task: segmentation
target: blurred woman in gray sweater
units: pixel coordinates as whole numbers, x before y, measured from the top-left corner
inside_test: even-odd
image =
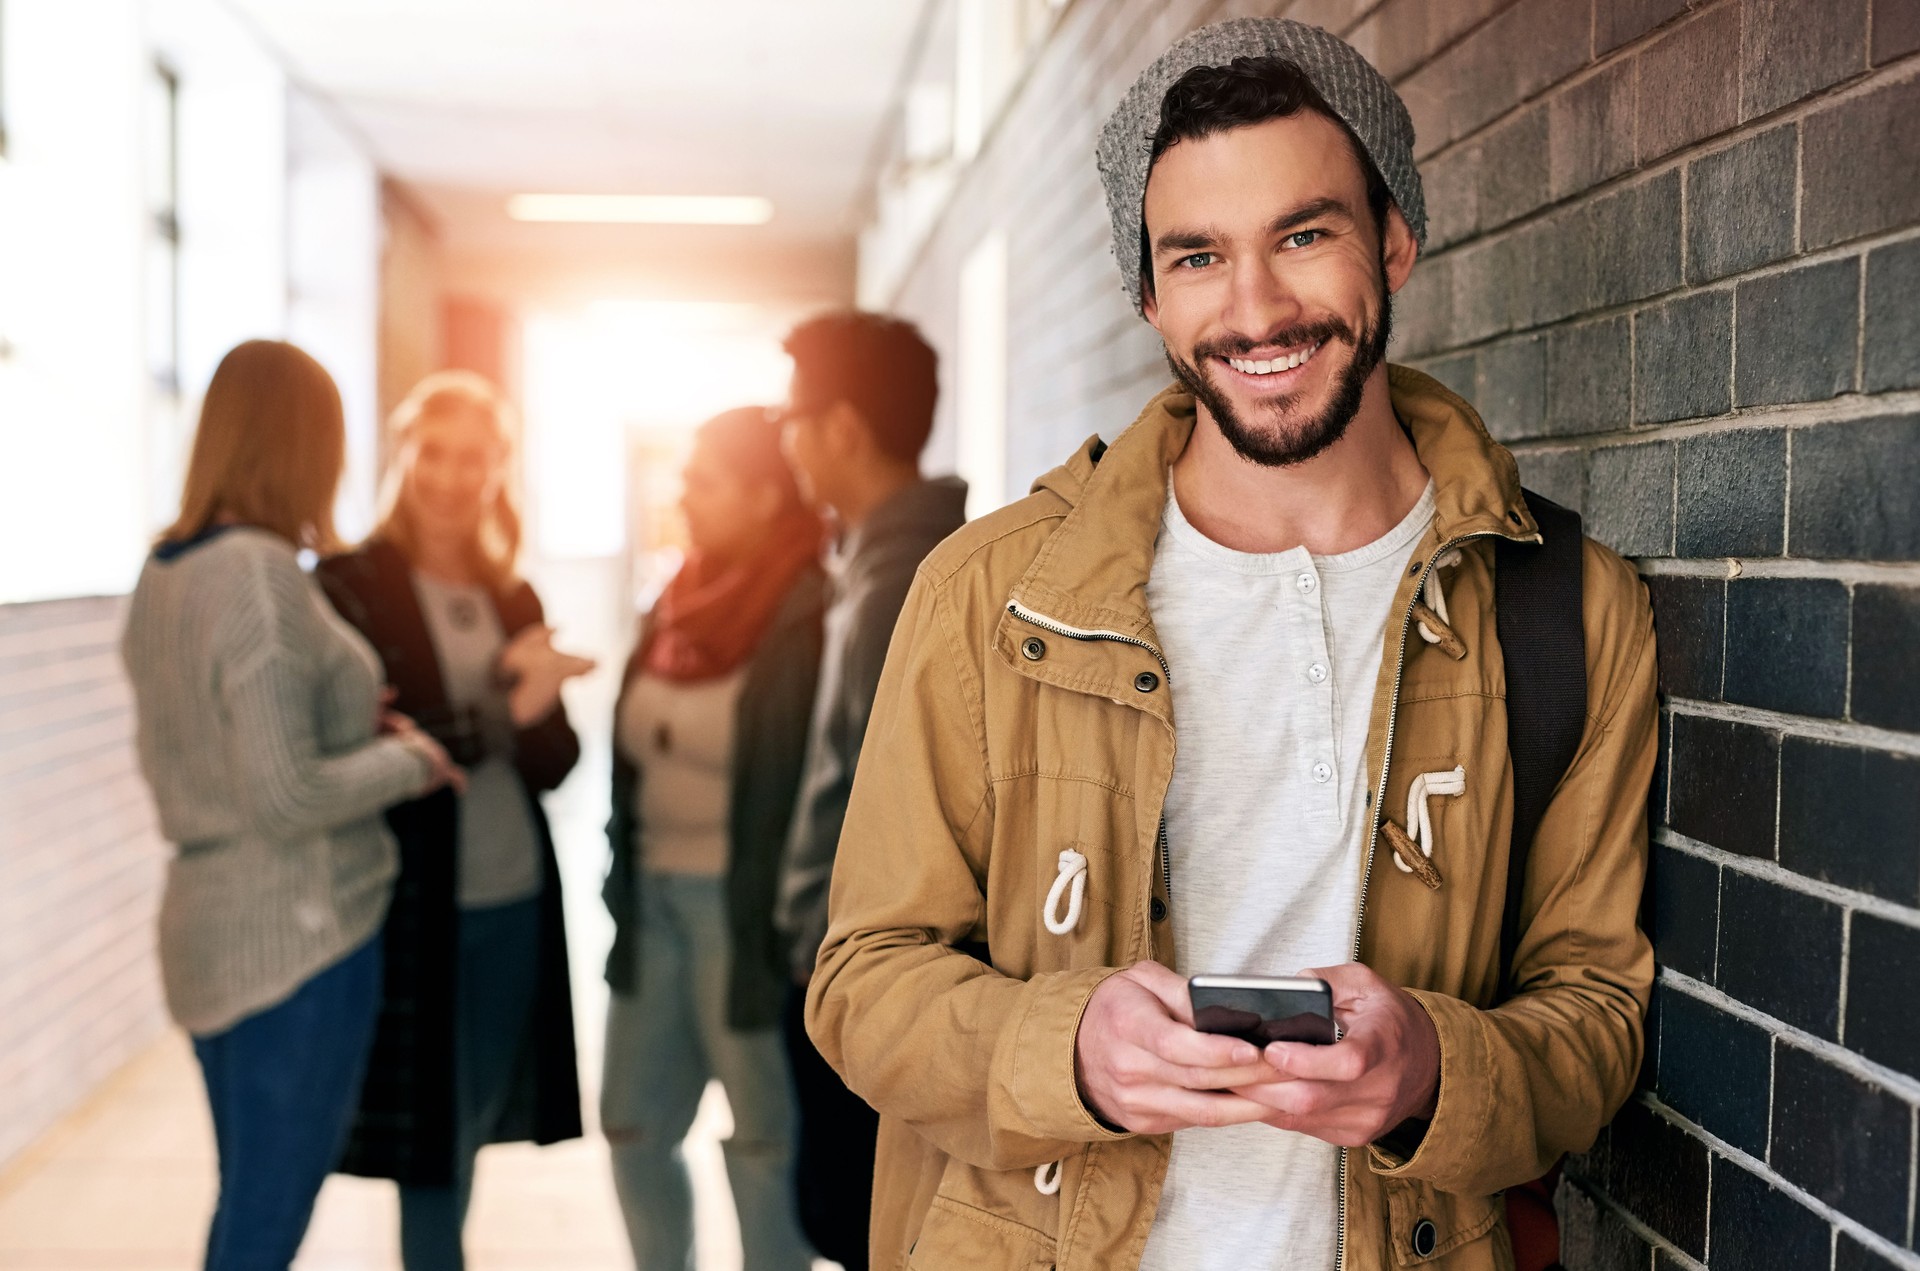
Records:
[[[396,847],[379,814],[385,807],[461,779],[442,748],[409,721],[384,710],[380,663],[363,638],[337,616],[298,561],[299,550],[333,547],[331,508],[344,461],[344,430],[338,390],[317,362],[290,344],[250,340],[223,358],[205,397],[177,521],[162,535],[134,590],[122,649],[136,703],[138,752],[167,838],[175,844],[159,917],[159,956],[169,1010],[193,1038],[212,1112],[222,1184],[204,1258],[208,1271],[287,1267],[299,1247],[318,1190],[339,1152],[361,1081],[380,995],[379,932],[396,868]]]

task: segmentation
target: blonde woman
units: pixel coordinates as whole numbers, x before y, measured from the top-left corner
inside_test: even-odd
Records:
[[[487,1143],[529,1139],[545,1144],[578,1136],[581,1126],[561,896],[549,828],[537,797],[558,785],[578,759],[579,746],[560,700],[560,684],[593,664],[554,651],[537,595],[515,571],[521,529],[509,479],[513,432],[505,402],[489,382],[469,372],[442,372],[423,381],[396,411],[391,424],[395,449],[378,526],[364,547],[323,562],[317,571],[334,605],[378,650],[399,709],[444,743],[469,774],[465,791],[444,790],[389,811],[388,822],[401,844],[402,869],[386,930],[385,1001],[358,1118],[342,1169],[400,1183],[402,1255],[408,1271],[462,1267],[461,1237],[478,1150]]]
[[[207,1269],[286,1267],[299,1247],[318,1190],[339,1152],[357,1098],[380,996],[382,925],[396,868],[395,843],[378,814],[387,806],[457,782],[458,774],[442,747],[405,719],[382,710],[380,663],[363,639],[338,618],[298,562],[299,550],[332,545],[331,507],[343,464],[344,436],[339,393],[319,363],[289,344],[254,340],[234,348],[219,365],[205,397],[177,521],[162,535],[134,590],[122,649],[136,704],[138,753],[166,835],[179,849],[169,868],[159,920],[159,953],[168,1007],[192,1038],[204,1074],[217,1143],[221,1187],[204,1258]]]

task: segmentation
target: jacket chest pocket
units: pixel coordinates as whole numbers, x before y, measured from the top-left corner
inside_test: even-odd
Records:
[[[1035,773],[1001,780],[996,784],[992,858],[987,874],[988,916],[995,964],[1005,973],[1023,978],[1043,972],[1125,964],[1142,956],[1151,892],[1153,841],[1143,842],[1134,802],[1124,787],[1108,779]]]
[[[978,1271],[981,1267],[1011,1271],[1052,1271],[1055,1265],[1054,1242],[1043,1233],[941,1194],[935,1196],[920,1233],[905,1260],[906,1271]]]
[[[1512,1268],[1511,1251],[1500,1222],[1504,1212],[1504,1199],[1496,1197],[1466,1196],[1439,1192],[1415,1182],[1397,1178],[1387,1180],[1389,1242],[1395,1267],[1432,1267],[1460,1271],[1470,1268]]]

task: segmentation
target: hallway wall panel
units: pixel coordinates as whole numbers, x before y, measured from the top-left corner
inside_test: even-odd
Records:
[[[131,693],[122,674],[117,647],[125,601],[110,597],[0,607],[0,1092],[0,1164],[11,1158],[166,1027],[154,956],[154,918],[167,850],[158,836],[149,796],[133,759]]]

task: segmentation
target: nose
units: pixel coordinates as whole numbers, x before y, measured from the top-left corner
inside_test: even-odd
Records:
[[[1290,327],[1300,320],[1305,310],[1300,299],[1269,257],[1257,256],[1235,261],[1229,283],[1222,320],[1227,329],[1253,340],[1263,339],[1267,334]]]

